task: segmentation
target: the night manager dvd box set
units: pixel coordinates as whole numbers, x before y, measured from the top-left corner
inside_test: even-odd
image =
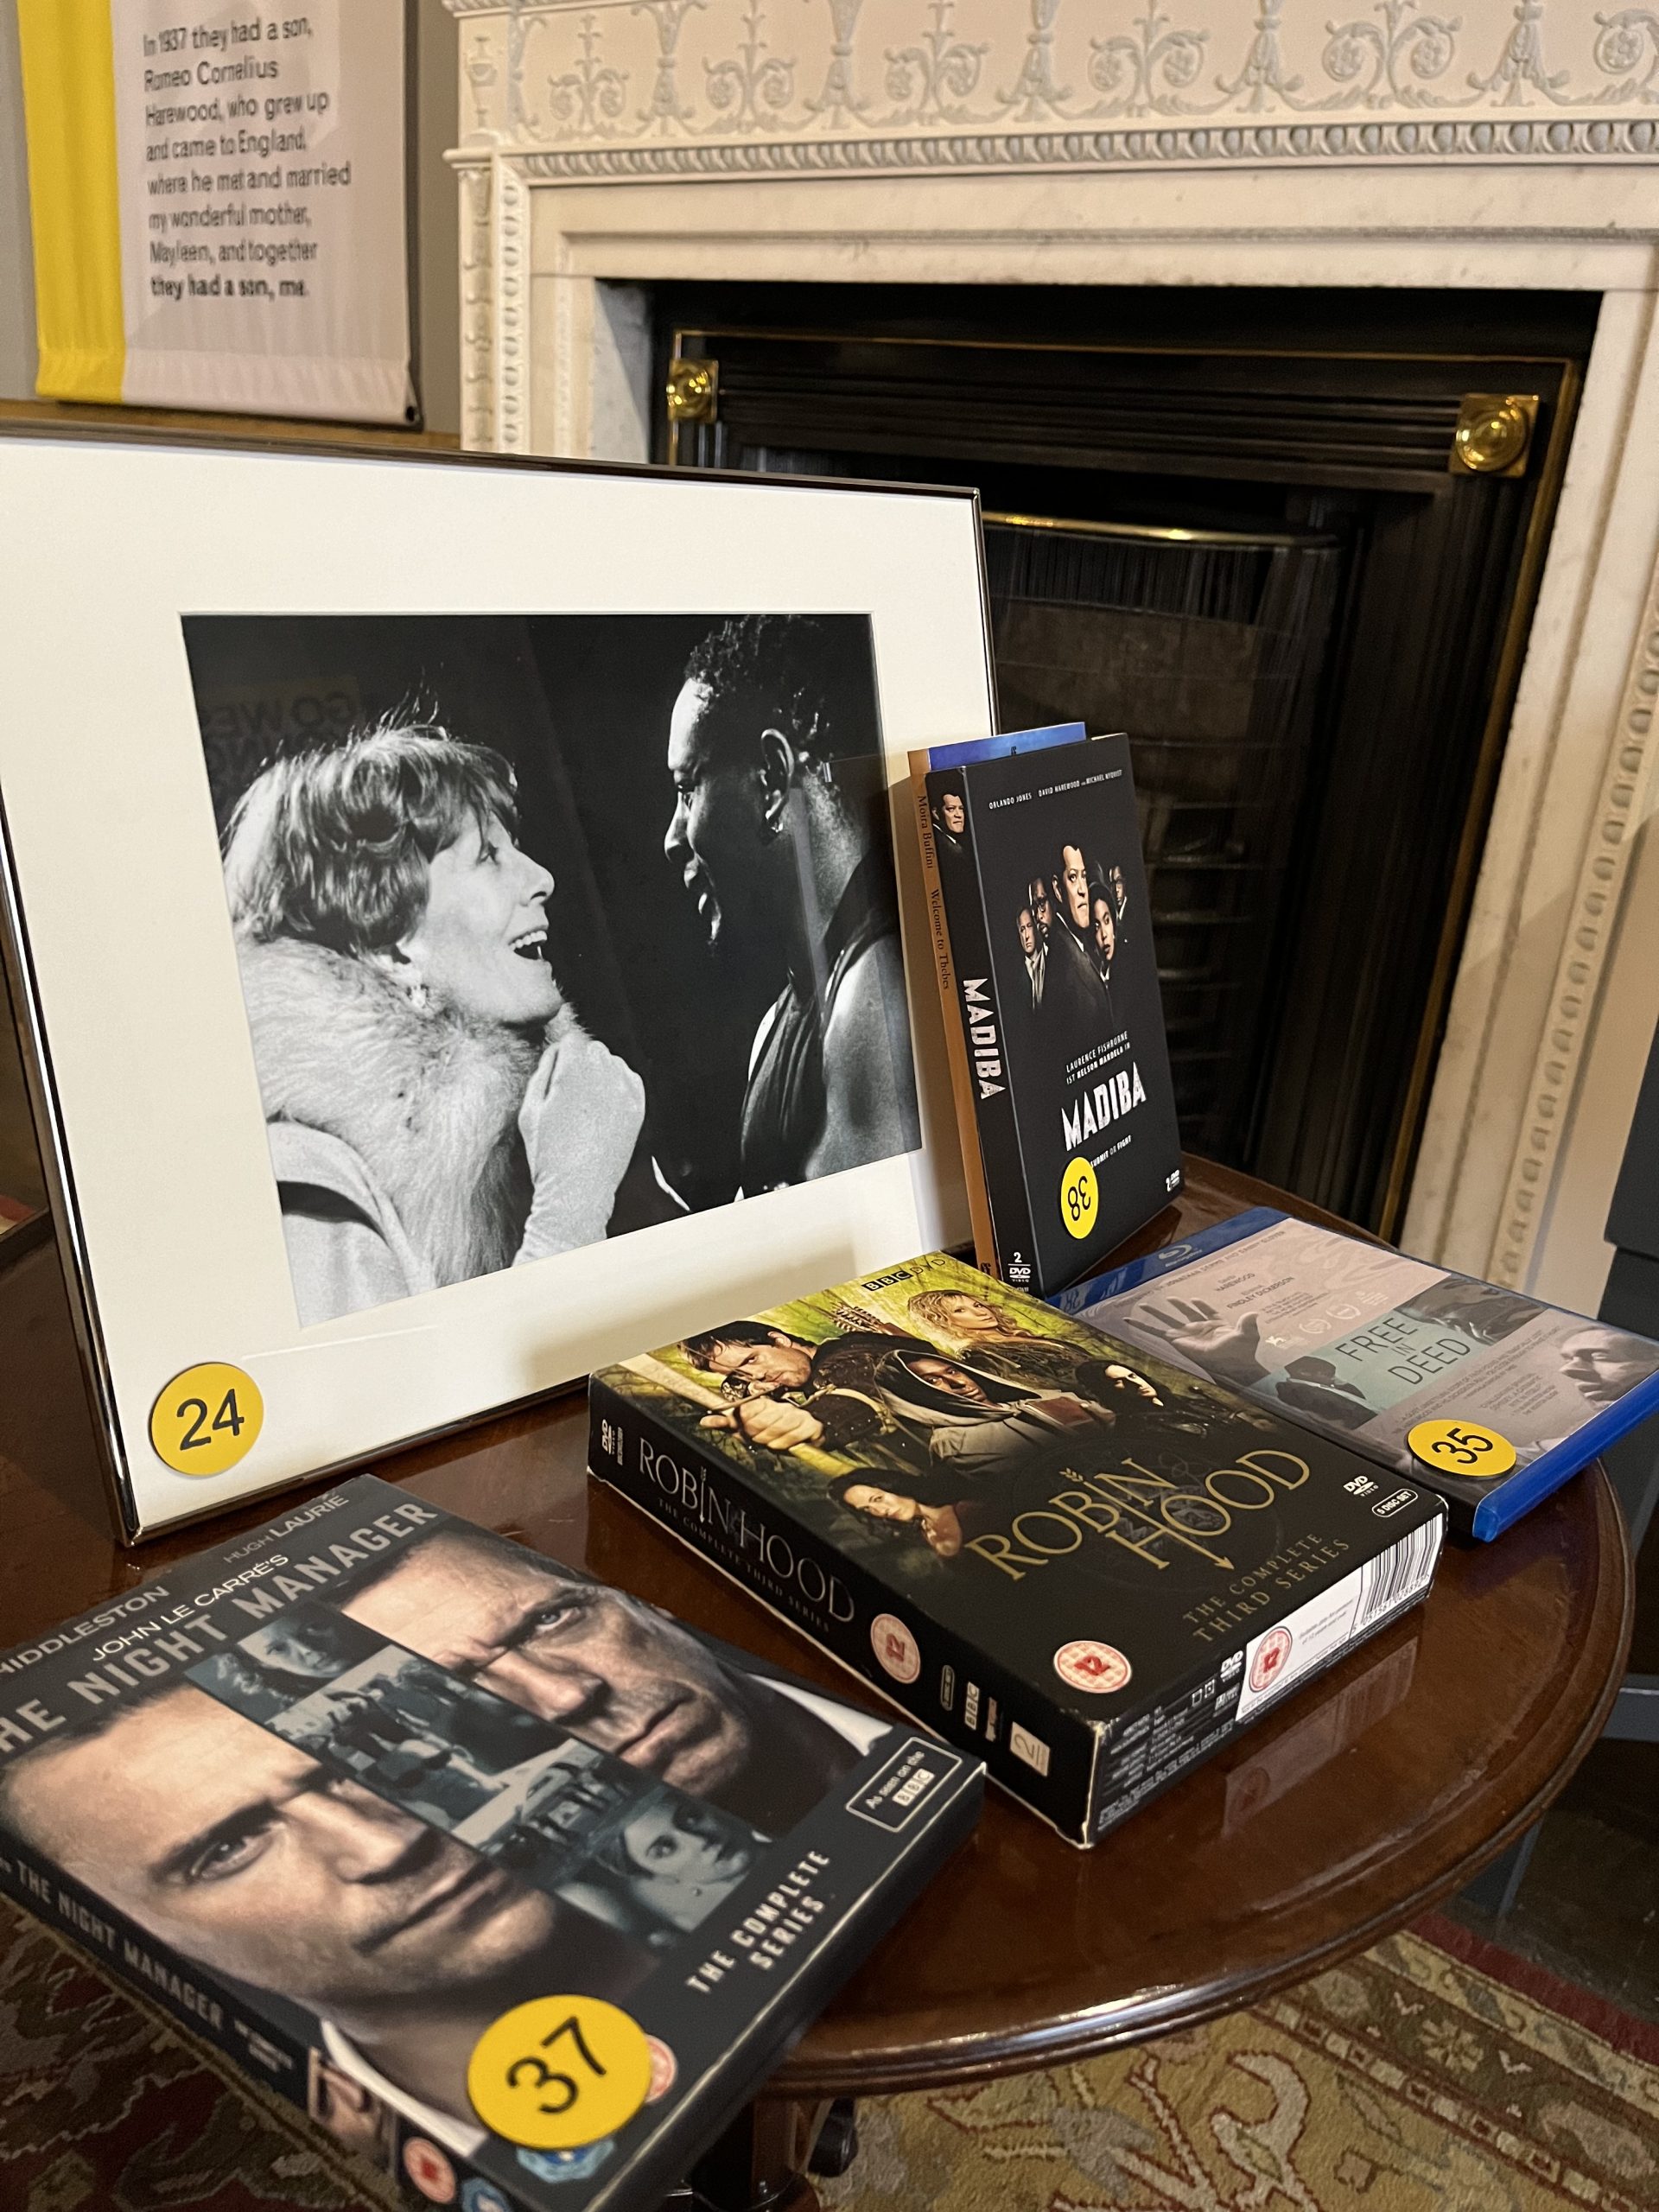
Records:
[[[657,2203],[773,2069],[787,2048],[972,1827],[983,1791],[981,1764],[905,1724],[839,1701],[601,1583],[364,1476],[0,1657],[0,1886],[346,2144],[436,2202],[569,2211]],[[566,1692],[573,1666],[590,1685],[579,1713]]]

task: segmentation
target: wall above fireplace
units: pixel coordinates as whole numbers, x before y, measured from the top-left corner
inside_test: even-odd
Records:
[[[1594,295],[1595,334],[1412,1182],[1402,1240],[1421,1253],[1593,1306],[1606,1262],[1599,1225],[1659,1002],[1659,963],[1620,948],[1621,916],[1659,911],[1644,843],[1659,671],[1659,337],[1654,315],[1659,212],[1649,186],[1659,140],[1659,7],[1587,8],[1579,0],[448,0],[461,21],[464,437],[474,446],[645,460],[660,405],[652,355],[650,287],[685,283],[947,286],[1352,288]]]

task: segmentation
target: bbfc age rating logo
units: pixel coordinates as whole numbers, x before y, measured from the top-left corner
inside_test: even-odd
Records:
[[[1269,1631],[1260,1644],[1251,1662],[1249,1680],[1251,1691],[1259,1694],[1272,1686],[1283,1675],[1292,1648],[1293,1638],[1289,1629],[1281,1625]]]
[[[908,1685],[917,1680],[921,1669],[921,1657],[916,1639],[903,1622],[889,1613],[877,1615],[871,1623],[870,1636],[874,1654],[884,1671],[899,1682]]]
[[[1064,1644],[1055,1652],[1052,1662],[1056,1673],[1072,1688],[1093,1694],[1105,1694],[1122,1688],[1131,1678],[1132,1668],[1127,1657],[1114,1646],[1092,1639],[1078,1639]]]
[[[456,2192],[456,2174],[449,2158],[437,2146],[422,2137],[411,2137],[404,2145],[403,2161],[407,2177],[422,2195],[433,2203],[444,2204],[453,2202]]]

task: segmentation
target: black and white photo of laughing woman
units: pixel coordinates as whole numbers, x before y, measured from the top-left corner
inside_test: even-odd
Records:
[[[910,1150],[918,1140],[868,624],[858,617],[191,618],[186,625],[235,944],[298,1313],[310,1325],[582,1247],[714,1205]]]

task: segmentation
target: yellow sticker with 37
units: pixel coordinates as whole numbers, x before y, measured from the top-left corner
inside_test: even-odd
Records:
[[[474,2047],[467,2068],[467,2094],[481,2123],[514,2145],[537,2150],[575,2150],[617,2133],[644,2104],[652,2084],[652,2058],[647,2037],[630,2015],[607,2001],[582,1995],[543,1997],[516,2006],[493,2023]]]

